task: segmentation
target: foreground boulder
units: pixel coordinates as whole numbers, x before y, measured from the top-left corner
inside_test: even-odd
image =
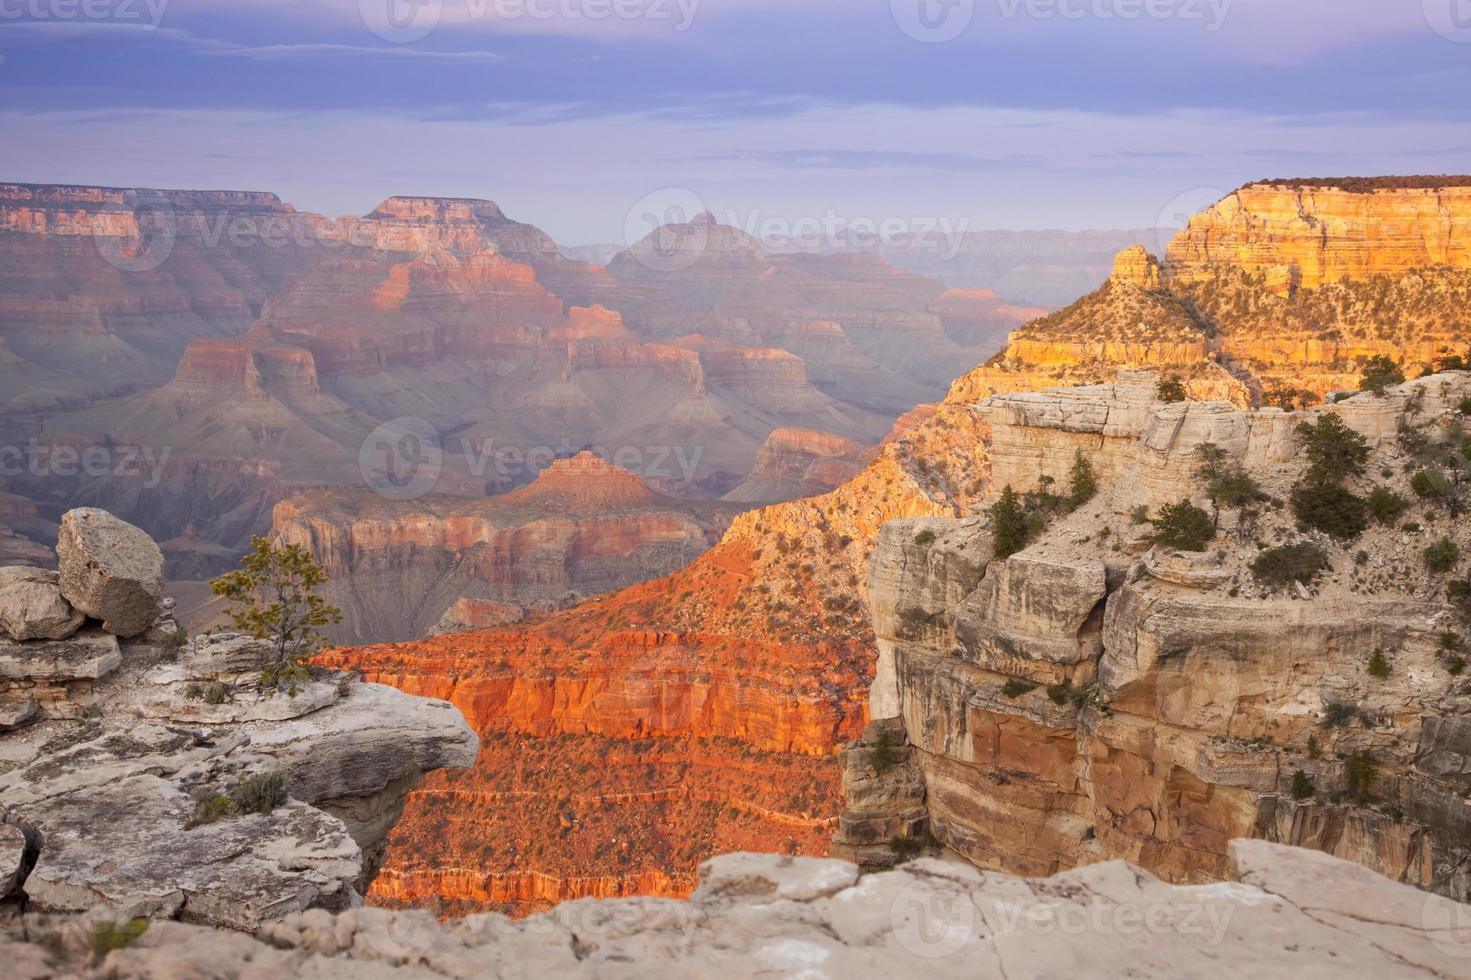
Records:
[[[180,919],[243,930],[307,909],[345,910],[358,906],[411,789],[432,769],[472,765],[479,742],[461,714],[445,701],[419,698],[317,667],[287,690],[261,687],[262,670],[276,662],[273,644],[241,635],[200,636],[182,647],[166,603],[153,596],[153,541],[101,511],[67,514],[59,549],[71,568],[59,577],[71,596],[92,596],[103,626],[94,623],[62,639],[37,639],[38,625],[62,619],[43,591],[54,579],[39,571],[16,581],[41,587],[40,600],[21,603],[20,633],[32,639],[0,643],[0,734],[0,780],[0,908],[116,918]],[[119,638],[133,630],[146,619],[141,635]]]
[[[164,559],[158,546],[144,531],[97,508],[79,508],[62,517],[57,549],[60,567],[60,590],[72,606],[86,615],[103,621],[104,630],[125,638],[145,633],[162,612]]]
[[[71,606],[63,596],[58,583],[58,572],[28,567],[0,567],[0,636],[7,635],[16,642],[37,639],[60,640],[71,636],[84,622],[85,616]]]
[[[37,917],[22,921],[17,938],[0,941],[0,955],[20,980],[65,976],[238,978],[291,975],[359,980],[364,977],[845,977],[1140,977],[1227,976],[1277,978],[1356,976],[1415,978],[1466,976],[1471,959],[1471,938],[1459,926],[1471,908],[1391,882],[1353,864],[1313,852],[1255,841],[1235,841],[1231,847],[1232,881],[1199,887],[1171,886],[1119,860],[1043,879],[1020,879],[930,858],[860,879],[856,867],[842,861],[749,854],[719,856],[701,866],[702,883],[689,902],[647,898],[576,901],[518,922],[492,913],[441,924],[428,912],[359,908],[335,916],[321,909],[288,916],[261,929],[254,938],[169,922],[155,924],[124,948],[88,956],[91,923]]]

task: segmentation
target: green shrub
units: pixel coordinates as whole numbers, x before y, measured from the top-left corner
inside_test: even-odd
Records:
[[[225,701],[226,693],[224,686],[218,682],[213,682],[204,693],[203,699],[206,704],[215,705],[221,704]]]
[[[1294,487],[1291,496],[1291,504],[1294,514],[1303,524],[1341,539],[1351,539],[1364,531],[1368,523],[1368,504],[1339,484],[1304,480]]]
[[[1316,735],[1310,735],[1307,740],[1306,750],[1309,758],[1316,760],[1321,758],[1321,746]]]
[[[937,539],[933,531],[927,529],[920,532],[914,539],[914,544],[921,547],[928,546]]]
[[[1462,399],[1460,403],[1458,409],[1461,414],[1466,416],[1471,417],[1471,397]]]
[[[1331,483],[1362,474],[1370,453],[1370,446],[1365,438],[1347,426],[1337,413],[1323,413],[1315,424],[1299,423],[1295,431],[1302,443],[1304,452],[1309,461],[1308,480],[1317,483]]]
[[[1471,575],[1468,575],[1467,579],[1451,581],[1447,586],[1447,595],[1450,600],[1458,605],[1466,616],[1471,617]]]
[[[1411,488],[1421,498],[1433,500],[1441,500],[1450,497],[1452,492],[1452,485],[1448,477],[1442,472],[1435,469],[1418,471],[1411,479]]]
[[[1203,443],[1197,450],[1197,458],[1201,461],[1196,471],[1197,476],[1205,482],[1210,499],[1218,506],[1241,507],[1264,500],[1267,496],[1253,478],[1246,474],[1240,465],[1228,463],[1224,452],[1215,443]]]
[[[1075,510],[1093,498],[1097,492],[1097,484],[1094,472],[1088,460],[1079,449],[1075,454],[1075,458],[1070,473],[1068,504],[1070,510]]]
[[[278,772],[252,774],[240,781],[231,792],[231,798],[242,813],[267,814],[287,801],[286,783],[284,775]]]
[[[1183,402],[1187,399],[1188,393],[1184,381],[1178,377],[1173,376],[1160,379],[1157,385],[1157,400],[1168,403],[1176,403]]]
[[[1034,691],[1039,685],[1015,678],[1009,678],[1003,686],[1002,693],[1007,699],[1014,699]]]
[[[1314,786],[1303,770],[1299,769],[1293,774],[1291,791],[1294,799],[1301,800],[1307,799],[1313,796],[1315,791]]]
[[[1368,674],[1377,679],[1387,679],[1391,674],[1389,662],[1381,649],[1376,649],[1370,658],[1367,668]]]
[[[1155,528],[1154,540],[1159,544],[1180,550],[1197,552],[1204,551],[1206,544],[1215,537],[1215,525],[1210,515],[1184,500],[1164,506],[1159,517],[1151,521]]]
[[[1360,390],[1381,393],[1388,387],[1402,383],[1406,380],[1403,371],[1391,358],[1385,355],[1376,355],[1365,362],[1359,386]]]
[[[1459,558],[1459,549],[1456,543],[1448,538],[1443,538],[1425,549],[1424,554],[1427,567],[1432,573],[1443,573],[1454,568]]]
[[[994,556],[998,559],[1004,559],[1023,550],[1027,544],[1029,533],[1026,517],[1019,498],[1009,484],[1004,489],[1001,496],[991,509]]]
[[[898,744],[892,733],[887,730],[883,730],[874,744],[872,755],[872,762],[876,771],[881,774],[889,771],[899,764]]]
[[[1328,728],[1342,727],[1359,718],[1360,712],[1358,706],[1344,702],[1329,702],[1325,707],[1322,722],[1323,727]]]
[[[1383,485],[1374,488],[1368,499],[1369,511],[1380,524],[1391,525],[1411,506],[1408,500]]]
[[[1327,556],[1322,549],[1308,541],[1270,549],[1259,554],[1250,566],[1254,576],[1258,581],[1273,588],[1281,588],[1299,582],[1305,585],[1310,584],[1324,571],[1330,567]]]
[[[185,826],[190,828],[213,823],[236,816],[240,813],[237,804],[229,796],[215,796],[198,801],[186,820]]]
[[[1378,767],[1376,761],[1368,750],[1360,750],[1350,755],[1345,764],[1346,787],[1349,796],[1362,805],[1373,801],[1372,791],[1378,775]]]

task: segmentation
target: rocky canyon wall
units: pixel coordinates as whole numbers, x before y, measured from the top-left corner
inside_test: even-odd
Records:
[[[883,528],[869,583],[879,654],[870,712],[881,721],[844,754],[847,799],[837,851],[881,864],[894,860],[895,840],[935,840],[980,866],[1038,875],[1121,855],[1172,881],[1206,881],[1226,874],[1228,840],[1245,835],[1322,849],[1414,885],[1464,899],[1471,889],[1463,799],[1470,790],[1459,732],[1469,705],[1460,656],[1471,621],[1455,588],[1465,561],[1427,571],[1425,550],[1443,539],[1463,557],[1471,548],[1464,520],[1444,504],[1416,497],[1409,478],[1448,451],[1459,459],[1471,374],[1453,371],[1309,412],[1240,411],[1225,403],[1158,404],[1151,377],[1126,377],[1111,385],[992,397],[976,408],[991,424],[992,499],[1003,484],[1031,492],[1045,476],[1061,484],[1080,455],[1101,481],[1097,497],[1047,527],[1016,555],[993,560],[992,519],[899,521]],[[1299,526],[1283,502],[1305,467],[1297,424],[1334,412],[1373,447],[1359,493],[1377,485],[1415,503],[1399,520],[1374,525],[1352,544]],[[1186,499],[1217,515],[1217,535],[1200,553],[1158,546],[1140,515]],[[1261,487],[1261,500],[1241,507],[1212,504],[1197,471],[1203,444],[1213,445]],[[1265,550],[1293,542],[1320,549],[1329,565],[1305,584],[1271,585],[1257,569]]]

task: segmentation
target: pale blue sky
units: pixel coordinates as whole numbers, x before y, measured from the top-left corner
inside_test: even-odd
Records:
[[[1471,0],[305,0],[0,0],[0,179],[274,190],[302,209],[359,214],[390,193],[484,196],[569,243],[622,240],[629,208],[664,187],[688,188],[723,218],[796,220],[805,216],[944,221],[973,228],[1140,227],[1256,177],[1471,171]]]

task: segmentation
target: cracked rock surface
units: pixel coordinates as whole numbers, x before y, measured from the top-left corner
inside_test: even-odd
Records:
[[[354,676],[318,669],[291,690],[262,691],[259,678],[275,658],[272,644],[233,634],[202,636],[181,647],[166,604],[151,592],[153,543],[103,512],[74,512],[63,518],[61,592],[93,619],[66,637],[47,638],[71,620],[68,608],[30,590],[7,609],[23,618],[5,631],[26,641],[0,640],[0,921],[18,911],[183,920],[243,930],[307,909],[347,910],[359,905],[385,840],[412,789],[431,769],[470,766],[479,745],[463,716],[449,704],[358,681]],[[56,573],[35,572],[5,578],[46,590]]]
[[[87,933],[81,924],[28,918],[11,942],[0,940],[0,955],[26,980],[64,976],[237,978],[292,975],[357,980],[367,977],[728,977],[750,976],[872,978],[902,977],[1293,977],[1445,978],[1471,976],[1471,936],[1457,927],[1464,906],[1397,884],[1346,861],[1281,845],[1243,840],[1231,844],[1232,881],[1196,886],[1172,886],[1121,860],[1090,866],[1044,879],[1021,879],[930,858],[859,878],[857,867],[842,861],[749,854],[724,855],[701,866],[702,885],[688,902],[662,899],[582,900],[521,921],[488,913],[442,924],[426,912],[358,908],[337,915],[318,909],[285,917],[248,936],[169,922],[156,924],[129,947],[89,959],[79,945]]]

